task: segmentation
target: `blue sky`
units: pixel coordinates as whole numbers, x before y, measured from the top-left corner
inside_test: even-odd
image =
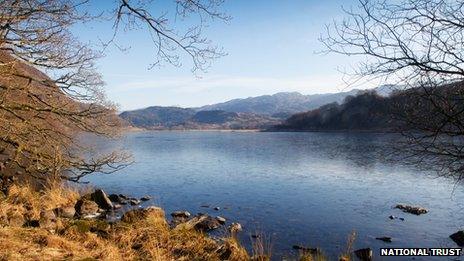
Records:
[[[227,0],[221,8],[233,18],[230,22],[212,21],[204,34],[215,43],[224,48],[228,55],[214,61],[207,73],[192,74],[190,60],[184,60],[181,68],[166,65],[148,70],[149,64],[154,61],[154,50],[147,31],[142,29],[119,34],[116,42],[129,49],[123,52],[113,47],[108,49],[105,57],[98,61],[98,66],[106,83],[106,89],[109,99],[119,104],[121,110],[141,108],[154,105],[197,106],[220,102],[235,98],[242,98],[286,91],[296,91],[306,94],[345,91],[348,87],[342,82],[343,74],[338,70],[353,67],[356,61],[352,58],[333,54],[326,55],[318,54],[324,48],[317,38],[323,33],[326,24],[343,17],[342,6],[346,8],[357,5],[356,1],[350,0],[315,1],[311,0],[275,1],[263,1]],[[81,25],[75,29],[78,36],[84,41],[95,41],[97,36],[103,40],[110,39],[112,32],[112,21]],[[167,3],[172,1],[153,1],[154,6],[160,10],[173,11]],[[110,1],[102,1],[93,7],[97,10],[110,7]],[[355,86],[359,88],[366,88],[370,86]],[[184,24],[179,24],[179,28],[183,28]]]

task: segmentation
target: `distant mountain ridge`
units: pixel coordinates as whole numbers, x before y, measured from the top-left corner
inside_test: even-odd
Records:
[[[354,89],[345,92],[308,95],[304,95],[297,92],[282,92],[271,95],[266,95],[241,99],[234,99],[226,102],[204,106],[197,108],[190,108],[154,106],[142,109],[122,112],[119,116],[126,120],[131,126],[152,129],[258,129],[267,128],[274,125],[278,125],[288,118],[295,114],[310,111],[318,108],[327,104],[342,104],[348,96],[354,96],[367,91],[363,90]],[[392,91],[392,86],[382,86],[376,89],[383,96],[387,95]]]
[[[231,112],[235,112],[250,113],[273,116],[284,118],[289,115],[314,109],[326,104],[335,102],[340,103],[349,95],[355,95],[362,90],[354,89],[346,92],[306,95],[296,92],[282,92],[271,95],[266,95],[241,99],[234,99],[226,102],[203,106],[197,109],[198,111],[217,110],[221,110]]]

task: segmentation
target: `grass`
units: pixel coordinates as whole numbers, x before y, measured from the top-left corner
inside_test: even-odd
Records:
[[[56,185],[50,186],[46,189],[37,192],[27,185],[13,185],[9,190],[8,196],[0,198],[0,250],[0,260],[164,260],[232,260],[249,260],[248,254],[235,238],[225,237],[219,240],[214,240],[206,234],[188,228],[174,229],[170,228],[165,218],[164,210],[155,207],[138,218],[127,219],[126,222],[118,222],[110,225],[107,221],[96,220],[58,219],[56,229],[53,233],[45,229],[36,227],[17,227],[9,225],[12,216],[21,216],[28,220],[39,219],[41,210],[51,210],[58,207],[73,205],[79,197],[78,193],[72,189]]]
[[[213,239],[206,234],[195,230],[191,227],[182,225],[172,228],[168,225],[163,209],[154,207],[148,210],[135,211],[131,216],[127,215],[122,221],[111,224],[102,220],[64,219],[57,218],[55,229],[51,230],[38,227],[14,226],[15,217],[21,217],[23,221],[38,220],[43,210],[52,210],[58,207],[73,206],[80,196],[77,190],[62,185],[58,183],[54,183],[39,191],[34,190],[30,185],[14,185],[9,188],[8,196],[0,195],[0,260],[164,260],[221,260],[240,261],[244,260],[263,261],[271,260],[272,254],[272,245],[271,238],[262,233],[252,238],[252,250],[250,256],[235,237],[226,233],[219,239]],[[327,259],[322,252],[311,253],[300,250],[299,256],[294,260],[303,261],[322,261]],[[340,256],[340,260],[351,260],[352,247],[356,236],[354,232],[348,238],[346,250]]]

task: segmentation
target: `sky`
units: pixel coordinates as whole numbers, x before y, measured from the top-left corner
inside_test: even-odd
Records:
[[[128,110],[157,105],[168,106],[194,107],[226,101],[231,99],[294,91],[306,94],[346,91],[354,87],[344,84],[344,74],[339,71],[348,70],[357,64],[353,58],[334,54],[320,54],[325,49],[318,39],[324,32],[326,24],[344,17],[343,8],[357,7],[356,0],[334,0],[324,1],[312,0],[272,1],[256,0],[252,1],[240,0],[226,0],[221,9],[233,18],[227,22],[217,20],[209,22],[204,35],[223,48],[228,55],[214,61],[207,72],[192,73],[190,60],[184,58],[182,67],[177,67],[167,64],[149,70],[149,64],[155,61],[153,45],[146,29],[135,30],[119,33],[116,42],[127,50],[123,51],[111,45],[106,51],[106,55],[97,62],[98,69],[102,73],[108,98],[119,105],[120,110]],[[97,44],[96,39],[104,41],[110,39],[113,33],[111,21],[102,21],[78,26],[74,29],[76,34],[82,41]],[[171,13],[174,11],[169,0],[153,1],[153,8]],[[114,8],[113,1],[98,1],[93,7],[96,11]],[[179,23],[178,27],[181,31],[186,24]],[[358,88],[366,88],[374,86],[354,86]]]

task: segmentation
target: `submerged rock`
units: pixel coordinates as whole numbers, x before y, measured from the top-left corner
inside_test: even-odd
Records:
[[[130,205],[135,206],[140,204],[142,202],[140,200],[136,199],[130,199],[129,201]]]
[[[415,206],[406,205],[402,204],[398,204],[394,207],[401,210],[406,213],[409,213],[417,215],[425,214],[429,211],[426,209],[421,207]]]
[[[379,240],[390,243],[392,242],[391,237],[376,237],[376,240]]]
[[[372,249],[368,248],[362,248],[364,249],[359,249],[354,251],[354,253],[360,260],[365,261],[371,261],[373,256],[373,252]]]
[[[91,199],[101,208],[106,210],[110,210],[113,209],[113,205],[111,201],[103,190],[99,189],[95,190],[91,195]]]
[[[459,231],[449,236],[458,246],[463,247],[464,247],[464,231],[460,230],[462,231]]]
[[[302,251],[309,254],[313,255],[317,255],[322,253],[320,249],[318,248],[312,248],[306,247],[299,245],[293,245],[292,248],[296,250]]]
[[[152,197],[147,195],[142,197],[139,199],[142,201],[149,201],[151,198]]]
[[[214,210],[219,211],[220,209],[220,207],[215,207]]]

